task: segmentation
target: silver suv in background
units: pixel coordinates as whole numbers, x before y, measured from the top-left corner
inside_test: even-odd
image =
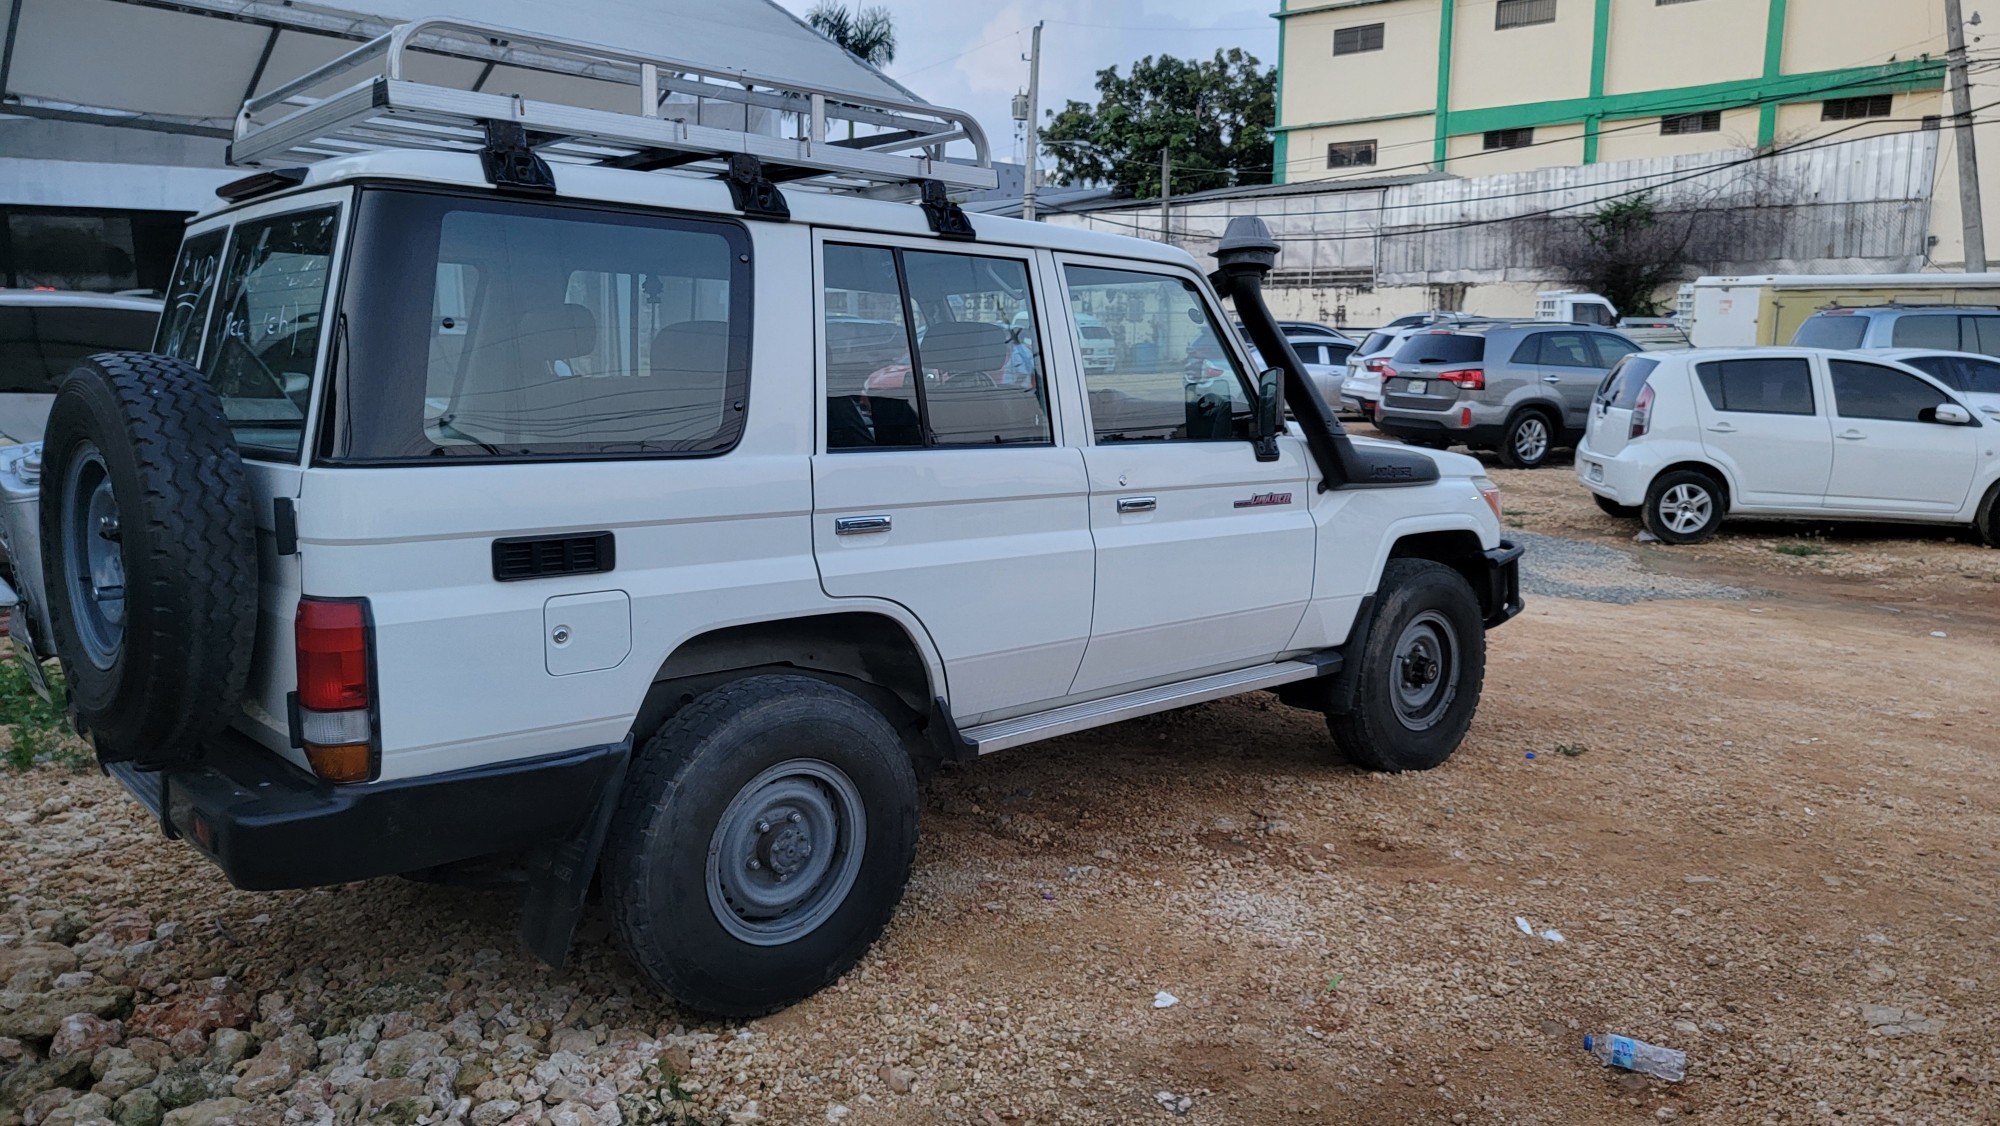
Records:
[[[1606,373],[1621,357],[1642,350],[1636,342],[1613,330],[1577,324],[1529,321],[1466,325],[1418,332],[1404,341],[1383,372],[1383,399],[1376,423],[1380,430],[1416,444],[1440,449],[1455,445],[1497,450],[1504,465],[1530,469],[1544,464],[1556,448],[1574,445],[1586,428],[1593,395]]]
[[[2000,356],[2000,306],[1912,306],[1891,304],[1879,306],[1823,309],[1803,321],[1791,341],[1792,346],[1840,349],[1920,348]]]

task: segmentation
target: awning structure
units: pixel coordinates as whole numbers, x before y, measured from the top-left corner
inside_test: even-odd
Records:
[[[917,96],[834,45],[769,0],[353,0],[348,9],[285,0],[0,0],[5,21],[0,42],[0,113],[228,138],[241,103],[321,65],[409,19],[443,16],[652,53],[713,67],[746,69],[861,95],[921,101]],[[629,87],[594,81],[587,71],[552,73],[543,66],[512,65],[505,40],[424,60],[418,80],[465,89],[587,104],[627,99]]]

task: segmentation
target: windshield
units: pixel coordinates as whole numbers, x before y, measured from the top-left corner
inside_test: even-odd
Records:
[[[1410,337],[1396,353],[1392,362],[1399,365],[1418,364],[1483,362],[1486,341],[1484,336],[1452,333],[1426,332]]]
[[[1820,313],[1807,318],[1796,332],[1792,342],[1794,346],[1827,348],[1844,350],[1860,347],[1869,324],[1866,318],[1849,314]]]
[[[146,310],[41,304],[0,305],[0,393],[54,393],[56,382],[87,355],[106,351],[150,349],[158,316]]]

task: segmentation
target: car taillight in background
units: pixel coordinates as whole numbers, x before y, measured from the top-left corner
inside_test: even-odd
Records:
[[[1647,433],[1650,422],[1650,410],[1655,398],[1654,388],[1648,383],[1641,391],[1635,403],[1631,418],[1628,440],[1640,437]]]
[[[331,782],[366,782],[374,773],[375,734],[373,727],[370,639],[365,599],[301,598],[294,618],[300,740],[315,774]]]
[[[1483,369],[1462,369],[1439,373],[1436,378],[1442,381],[1456,384],[1461,390],[1476,391],[1485,389]]]

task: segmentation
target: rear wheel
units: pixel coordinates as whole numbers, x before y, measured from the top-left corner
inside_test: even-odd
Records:
[[[1989,547],[2000,548],[2000,483],[1996,483],[1987,493],[1977,511],[1975,522],[1975,529],[1981,540]]]
[[[1720,524],[1726,509],[1723,489],[1712,476],[1696,470],[1675,470],[1658,476],[1650,486],[1642,513],[1645,528],[1661,541],[1676,545],[1700,543],[1712,537]]]
[[[1328,715],[1328,727],[1338,753],[1359,767],[1390,772],[1430,769],[1443,763],[1461,743],[1475,712],[1484,682],[1484,626],[1477,598],[1464,578],[1451,568],[1429,560],[1397,559],[1387,565],[1378,592],[1379,608],[1358,655],[1357,684],[1351,711]]]
[[[603,875],[616,929],[633,961],[655,986],[694,1010],[741,1019],[781,1009],[834,982],[860,959],[884,928],[902,894],[913,859],[917,832],[917,782],[908,756],[889,721],[856,696],[819,680],[796,675],[750,677],[712,690],[675,712],[637,756],[606,847]]]
[[[1516,414],[1508,423],[1498,450],[1502,463],[1510,468],[1537,468],[1548,461],[1555,444],[1555,429],[1548,416],[1537,410],[1525,410]]]
[[[1615,518],[1628,519],[1639,516],[1641,510],[1639,506],[1624,505],[1601,495],[1593,494],[1593,499],[1602,512]]]

